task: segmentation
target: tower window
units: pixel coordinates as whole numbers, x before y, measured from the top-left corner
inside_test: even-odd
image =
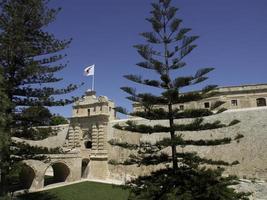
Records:
[[[266,99],[264,98],[259,98],[256,100],[257,106],[258,107],[266,106]]]
[[[84,144],[86,149],[91,149],[92,147],[92,142],[90,141],[86,141]]]
[[[110,106],[109,108],[109,112],[111,112],[112,108]]]
[[[238,101],[236,100],[231,100],[231,105],[234,106],[238,106]]]
[[[205,102],[204,104],[204,108],[210,108],[210,103],[209,102]]]

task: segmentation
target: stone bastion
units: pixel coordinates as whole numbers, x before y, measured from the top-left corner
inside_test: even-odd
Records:
[[[109,160],[123,161],[133,152],[119,147],[110,145],[108,141],[114,139],[119,141],[137,144],[141,142],[147,141],[152,143],[164,137],[168,137],[167,133],[145,134],[132,133],[115,129],[112,127],[117,123],[122,123],[128,120],[116,120],[113,102],[104,96],[96,97],[94,92],[89,92],[86,96],[73,106],[73,116],[70,120],[70,124],[51,127],[57,131],[57,134],[41,141],[36,141],[22,140],[18,138],[13,138],[15,141],[24,142],[34,146],[40,146],[50,148],[62,147],[62,154],[52,155],[46,155],[50,158],[45,161],[24,161],[26,168],[23,176],[25,184],[30,191],[42,190],[46,185],[45,176],[51,173],[58,182],[71,182],[83,180],[95,180],[122,183],[134,177],[149,173],[157,168],[163,166],[152,166],[146,167],[115,165],[109,164]],[[190,146],[177,150],[182,151],[197,151],[199,155],[204,157],[231,162],[238,160],[239,164],[234,166],[226,167],[225,174],[231,174],[236,175],[241,178],[267,181],[267,107],[259,107],[257,108],[252,108],[229,110],[217,115],[205,117],[205,121],[210,122],[217,120],[227,123],[235,119],[241,122],[233,126],[217,129],[216,130],[183,132],[185,138],[190,139],[202,139],[230,137],[234,139],[238,135],[243,135],[244,137],[238,140],[233,140],[231,144],[216,146],[200,147]],[[163,120],[157,121],[151,121],[139,118],[130,118],[140,124],[160,124],[164,125],[168,122]],[[176,120],[176,123],[188,123],[191,119]],[[168,148],[164,151],[171,151]]]
[[[239,120],[241,122],[233,126],[214,130],[202,131],[197,131],[183,132],[184,137],[188,139],[202,139],[230,137],[234,139],[238,134],[245,136],[239,140],[234,140],[229,144],[217,146],[200,147],[190,146],[182,149],[185,151],[194,151],[198,152],[200,156],[211,158],[215,160],[222,160],[230,162],[230,163],[237,160],[240,164],[229,167],[226,167],[225,173],[236,175],[241,178],[246,178],[267,180],[267,108],[249,108],[251,109],[230,110],[223,113],[205,118],[205,121],[210,122],[217,120],[219,120],[226,124],[235,119]],[[123,120],[118,120],[109,122],[107,129],[107,136],[108,140],[115,139],[126,142],[136,144],[146,141],[153,143],[160,139],[160,138],[167,137],[166,133],[159,133],[148,135],[128,132],[119,130],[112,128],[114,124],[123,122]],[[109,165],[110,176],[116,179],[122,179],[124,180],[130,177],[148,173],[149,171],[153,170],[153,167],[121,166],[117,166]],[[115,146],[108,145],[108,158],[120,161],[125,160],[132,152],[126,149]],[[150,121],[142,119],[131,119],[141,124],[166,124],[168,122],[163,120],[159,121]],[[176,123],[187,123],[190,119],[184,120],[177,120]]]

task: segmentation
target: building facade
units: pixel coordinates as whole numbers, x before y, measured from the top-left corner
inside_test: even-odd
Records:
[[[193,101],[188,103],[182,104],[178,104],[173,107],[175,107],[181,110],[187,109],[191,109],[202,108],[210,109],[215,102],[220,101],[224,102],[218,109],[224,108],[228,110],[249,108],[262,107],[267,106],[267,84],[257,84],[253,85],[234,86],[226,87],[220,87],[214,90],[215,93],[216,91],[216,95],[210,98],[208,98],[198,101]],[[136,111],[142,109],[138,104],[134,104],[134,110]]]

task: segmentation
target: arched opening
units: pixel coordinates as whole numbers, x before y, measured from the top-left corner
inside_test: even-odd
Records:
[[[266,99],[264,98],[258,98],[257,100],[256,98],[257,107],[261,107],[266,106]]]
[[[92,142],[90,141],[85,141],[84,144],[86,149],[91,149],[92,147]]]
[[[70,174],[70,170],[66,164],[62,163],[54,163],[48,167],[45,172],[44,181],[44,186],[48,186],[47,185],[61,182],[65,182]]]
[[[23,166],[20,172],[19,177],[20,183],[18,187],[18,189],[30,189],[30,188],[32,185],[33,181],[35,177],[36,176],[34,171],[31,167],[27,165],[23,165]]]
[[[83,159],[82,162],[81,177],[83,178],[87,178],[89,173],[89,159]]]

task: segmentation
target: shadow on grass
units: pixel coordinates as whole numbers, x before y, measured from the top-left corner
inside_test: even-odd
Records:
[[[60,200],[56,195],[46,192],[41,192],[37,193],[31,193],[19,196],[19,199],[22,200]]]

